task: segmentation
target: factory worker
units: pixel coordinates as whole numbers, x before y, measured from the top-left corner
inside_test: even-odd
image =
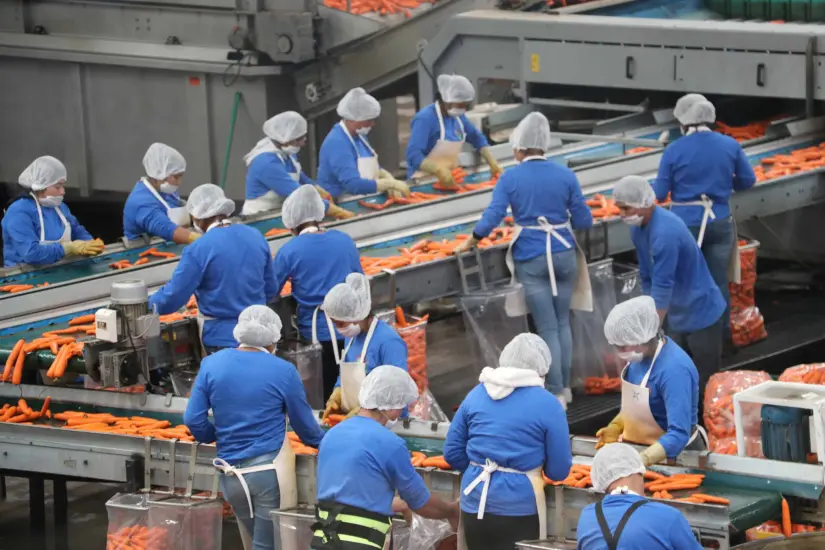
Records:
[[[263,126],[263,131],[266,136],[243,158],[248,168],[246,180],[246,198],[242,210],[242,215],[251,215],[279,209],[285,198],[302,185],[316,185],[303,171],[297,155],[307,140],[307,120],[301,115],[293,110],[278,114],[266,121]],[[336,218],[349,218],[354,214],[326,201],[324,210]],[[328,199],[329,195],[321,189],[323,196]]]
[[[307,401],[302,381],[294,365],[274,355],[277,343],[281,336],[281,321],[275,312],[265,306],[253,305],[242,311],[232,333],[240,345],[235,349],[226,349],[202,360],[184,416],[184,422],[199,443],[216,443],[217,457],[213,462],[220,473],[221,493],[232,507],[244,533],[252,536],[253,550],[275,550],[273,524],[268,512],[281,507],[289,492],[295,490],[295,455],[287,438],[286,429],[287,419],[304,444],[317,448],[324,436]],[[214,422],[207,416],[211,408]],[[237,383],[241,379],[255,383]]]
[[[464,399],[450,425],[444,448],[444,458],[454,468],[463,472],[461,486],[461,507],[464,536],[468,550],[492,548],[514,548],[517,541],[543,539],[547,536],[543,471],[551,480],[560,481],[566,478],[573,464],[566,415],[560,403],[544,389],[544,378],[550,369],[551,355],[549,347],[538,335],[526,333],[516,336],[501,352],[498,368],[484,367],[479,378],[480,383]]]
[[[701,249],[711,275],[719,288],[727,305],[723,326],[726,334],[730,332],[729,315],[729,281],[739,282],[739,255],[735,222],[731,215],[729,200],[733,191],[743,191],[752,187],[756,180],[754,172],[740,144],[733,138],[711,131],[709,126],[717,120],[714,105],[706,100],[700,100],[693,103],[681,98],[673,111],[680,123],[684,137],[667,146],[663,154],[654,186],[657,199],[663,200],[670,194],[672,202],[671,211],[685,222]],[[690,106],[686,110],[683,104],[687,101]]]
[[[93,238],[71,213],[67,205],[63,203],[67,171],[62,162],[52,156],[42,156],[31,163],[19,177],[18,183],[27,190],[22,193],[9,204],[2,221],[4,267],[9,267],[17,265],[41,266],[53,264],[69,256],[96,256],[105,249],[102,240]]]
[[[402,410],[418,399],[417,386],[408,373],[393,366],[377,366],[365,379],[358,395],[362,406],[358,415],[335,426],[326,435],[320,445],[317,463],[317,489],[316,522],[312,527],[315,534],[310,547],[315,550],[389,549],[393,513],[409,508],[419,515],[430,519],[449,519],[455,524],[458,520],[458,504],[446,502],[429,492],[424,481],[411,464],[409,450],[404,440],[390,430],[402,415]],[[394,505],[393,498],[397,491],[402,501]]]
[[[440,75],[437,80],[438,89],[440,98],[433,104],[426,107],[417,113],[411,123],[411,132],[406,153],[408,172],[408,179],[421,177],[427,173],[437,177],[442,186],[455,187],[451,170],[458,166],[458,158],[464,142],[468,141],[480,154],[488,164],[493,176],[501,174],[502,170],[493,156],[486,138],[470,121],[465,114],[476,94],[471,82],[465,77],[460,75]]]
[[[333,349],[339,364],[340,374],[333,391],[326,405],[325,417],[332,413],[344,412],[351,416],[358,412],[358,393],[365,378],[378,365],[391,365],[407,371],[407,347],[404,341],[390,325],[372,315],[369,279],[361,273],[352,273],[346,277],[346,282],[337,285],[325,296],[322,308],[326,315],[329,333],[336,332],[346,338],[343,352],[339,355],[337,342],[332,340]]]
[[[624,444],[614,444],[599,450],[594,457],[591,472],[593,486],[596,491],[606,494],[600,502],[589,505],[582,510],[576,531],[578,550],[699,550],[703,547],[697,541],[686,518],[679,509],[659,502],[648,501],[644,496],[644,477],[645,468],[635,448]]]
[[[379,102],[361,88],[354,88],[347,93],[338,104],[337,111],[342,120],[332,128],[322,144],[319,155],[318,183],[336,199],[344,199],[350,196],[387,192],[395,196],[407,196],[410,192],[407,184],[397,180],[388,172],[380,168],[377,154],[368,141],[366,137],[378,118],[381,110]]]
[[[333,329],[329,329],[325,314],[320,309],[326,295],[336,285],[344,282],[350,273],[363,273],[356,244],[348,234],[335,230],[323,230],[318,226],[324,215],[324,204],[314,186],[304,185],[290,195],[284,202],[282,210],[282,221],[295,237],[289,240],[277,251],[274,262],[276,285],[279,291],[288,280],[292,283],[292,295],[297,303],[297,325],[301,337],[307,341],[320,342],[322,346],[324,399],[328,399],[334,389],[338,376],[337,350],[344,347],[343,337]]]
[[[575,174],[568,168],[546,159],[545,152],[550,146],[549,122],[542,113],[534,112],[525,117],[510,136],[515,158],[520,164],[504,173],[494,189],[491,202],[475,227],[472,237],[463,243],[458,252],[469,250],[501,223],[510,207],[517,226],[505,260],[514,278],[524,286],[527,305],[535,323],[537,333],[547,342],[554,359],[547,378],[547,388],[566,406],[572,399],[570,376],[573,349],[570,322],[570,308],[592,311],[592,295],[585,257],[575,240],[572,229],[586,229],[592,226],[592,217]]]
[[[699,372],[700,404],[706,382],[711,375],[720,370],[725,302],[692,235],[683,221],[674,213],[655,205],[654,191],[645,179],[638,176],[626,176],[619,181],[613,192],[613,197],[624,221],[631,226],[631,238],[637,252],[642,291],[654,299],[661,323],[670,337],[691,356]]]
[[[693,361],[674,341],[659,332],[659,318],[653,297],[641,296],[616,305],[606,319],[604,333],[608,342],[616,348],[618,357],[628,362],[622,373],[622,392],[621,411],[609,425],[598,432],[599,441],[597,447],[620,440],[650,446],[641,453],[645,465],[650,465],[668,458],[675,458],[686,448],[693,450],[707,449],[707,437],[703,428],[698,424],[699,376]]]
[[[186,170],[186,162],[183,156],[173,148],[161,143],[152,143],[142,160],[146,175],[138,181],[126,201],[123,214],[124,235],[127,248],[133,240],[142,246],[150,237],[157,237],[180,244],[187,244],[193,242],[201,235],[188,229],[192,222],[184,202],[179,195],[179,187]]]
[[[158,314],[170,314],[182,308],[194,293],[198,304],[198,323],[205,352],[212,353],[226,347],[235,347],[236,342],[233,333],[239,314],[250,305],[264,305],[276,299],[278,295],[270,249],[265,238],[258,230],[246,225],[230,223],[228,219],[234,211],[234,202],[226,197],[222,189],[214,184],[208,183],[196,187],[189,196],[186,206],[192,220],[194,229],[204,236],[185,248],[170,281],[150,297],[150,310],[155,307]]]

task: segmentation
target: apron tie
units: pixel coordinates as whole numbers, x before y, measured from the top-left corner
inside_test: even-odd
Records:
[[[470,462],[471,465],[482,468],[482,472],[467,486],[463,492],[466,497],[480,484],[482,484],[482,493],[480,498],[477,517],[479,520],[483,519],[485,510],[489,484],[493,473],[497,471],[507,473],[521,474],[526,476],[526,473],[518,470],[502,467],[492,460],[487,458],[484,465],[479,464],[475,462]]]
[[[233,467],[224,460],[216,457],[213,461],[213,466],[225,475],[230,476],[236,476],[240,483],[246,497],[250,513],[250,518],[254,520],[254,511],[251,499],[249,488],[244,478],[244,474],[275,470],[276,467],[274,462],[243,468]]]
[[[556,238],[566,249],[571,249],[572,245],[556,230],[561,229],[570,229],[569,222],[561,224],[550,224],[545,216],[541,216],[537,218],[538,226],[529,226],[525,229],[532,229],[545,232],[546,236],[546,255],[552,294],[554,297],[558,296],[558,292],[557,283],[554,271],[552,252],[552,238]]]
[[[709,220],[715,220],[716,216],[712,209],[714,204],[712,200],[706,194],[702,194],[699,200],[682,202],[672,202],[672,206],[699,206],[703,207],[703,215],[697,240],[697,246],[701,249],[707,225]]]

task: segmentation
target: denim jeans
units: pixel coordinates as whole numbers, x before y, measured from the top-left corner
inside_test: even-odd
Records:
[[[705,328],[689,333],[677,333],[667,329],[667,334],[671,339],[691,356],[698,371],[699,387],[698,406],[699,422],[703,417],[703,405],[705,388],[710,377],[721,370],[722,363],[721,359],[723,343],[723,323],[726,318],[724,314],[716,322]]]
[[[707,224],[702,246],[702,252],[712,278],[721,291],[726,304],[726,308],[723,318],[723,333],[726,339],[730,337],[730,299],[727,270],[732,247],[734,246],[734,231],[732,217],[726,219],[711,221]],[[696,226],[689,228],[694,237],[698,238],[700,227]]]
[[[564,387],[569,387],[573,345],[570,321],[570,310],[572,295],[577,277],[577,260],[575,248],[553,254],[553,263],[558,295],[554,297],[552,293],[546,256],[544,254],[531,260],[515,263],[516,278],[524,287],[527,305],[533,318],[537,333],[547,344],[550,349],[552,360],[550,370],[546,378],[546,388],[556,395],[562,395]]]
[[[280,505],[280,494],[278,480],[275,470],[269,470],[260,472],[245,474],[244,479],[248,486],[255,518],[250,518],[249,506],[243,489],[237,477],[221,474],[220,485],[224,498],[231,506],[237,518],[243,525],[252,537],[254,550],[280,550],[280,541],[275,541],[273,523],[268,512],[277,509]],[[278,453],[269,453],[257,457],[241,461],[232,465],[237,468],[244,468],[273,462]]]

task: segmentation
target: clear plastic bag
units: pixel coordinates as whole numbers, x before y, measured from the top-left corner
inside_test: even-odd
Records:
[[[308,403],[314,409],[324,409],[322,374],[323,370],[322,355],[322,348],[320,344],[305,343],[295,340],[286,340],[279,343],[277,355],[287,361],[295,365],[304,385]]]
[[[449,419],[437,402],[429,389],[425,389],[420,395],[418,400],[410,406],[409,413],[411,417],[421,420],[439,422],[448,422]]]
[[[437,520],[427,519],[413,513],[410,531],[408,548],[411,550],[435,550],[438,543],[454,534],[455,532],[449,522],[445,520]]]
[[[735,445],[736,433],[733,404],[733,395],[741,391],[771,380],[770,374],[760,371],[728,371],[714,374],[710,378],[706,387],[704,403],[704,425],[708,433],[711,451],[726,454],[735,454],[737,450]],[[744,434],[747,445],[747,455],[753,457],[762,457],[761,444],[761,405],[754,403],[744,403],[742,409]]]
[[[302,550],[309,549],[313,536],[313,531],[311,527],[316,521],[313,510],[300,508],[295,509],[275,510],[269,513],[273,522],[275,539],[276,543],[275,547],[281,550]]]
[[[825,385],[825,363],[816,363],[812,364],[803,364],[788,368],[779,376],[779,381],[784,382],[790,382],[812,384]]]
[[[755,286],[757,277],[756,266],[757,252],[759,245],[758,241],[748,242],[740,239],[739,248],[741,271],[741,283],[729,283],[731,318],[731,334],[733,343],[739,348],[766,338],[767,334],[765,327],[764,319],[755,303]]]
[[[512,308],[513,303],[523,300],[524,290],[521,285],[509,285],[487,291],[474,292],[460,297],[460,306],[463,313],[469,345],[475,355],[476,374],[480,374],[484,366],[498,368],[498,360],[502,350],[516,335],[528,332],[528,327],[526,311],[520,311],[514,315],[519,308]]]
[[[202,500],[173,496],[165,497],[153,496],[149,505],[148,524],[150,532],[158,533],[163,532],[170,544],[168,548],[178,550],[220,550],[222,543],[223,509],[223,502],[219,500]],[[152,546],[153,549],[161,550],[162,546]]]
[[[126,547],[127,544],[150,537],[157,544],[159,549],[164,547],[165,540],[161,540],[162,532],[150,532],[148,525],[148,516],[149,506],[146,494],[118,493],[108,500],[106,504],[108,521],[107,538],[107,550],[114,550]]]

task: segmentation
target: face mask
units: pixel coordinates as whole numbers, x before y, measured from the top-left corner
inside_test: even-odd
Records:
[[[62,204],[63,200],[63,196],[48,196],[37,199],[41,206],[55,208]]]
[[[337,328],[339,333],[346,338],[353,338],[361,333],[361,327],[357,324],[350,324],[345,327],[341,328]]]
[[[391,419],[384,414],[382,412],[382,416],[387,420],[385,426],[387,429],[391,429],[397,424],[398,420],[399,419]]]
[[[365,136],[369,134],[371,130],[371,127],[361,127],[357,129],[356,128],[356,133],[361,136]]]
[[[644,357],[643,353],[636,351],[631,351],[627,352],[617,352],[617,356],[621,359],[628,362],[632,363],[633,362],[637,362],[641,361]]]
[[[460,108],[450,108],[452,109],[448,109],[447,114],[451,116],[456,117],[460,116],[466,113],[466,109]]]
[[[284,146],[282,149],[283,152],[290,155],[295,155],[299,153],[301,149],[301,148],[297,146]]]
[[[192,228],[193,226],[193,230],[197,233],[202,234],[204,233],[204,231],[197,223],[193,223]]]
[[[178,185],[174,185],[164,181],[159,185],[160,192],[167,194],[174,194],[178,192],[179,187]]]
[[[622,221],[628,225],[633,226],[641,226],[644,218],[640,215],[631,215],[633,216],[622,217]]]

